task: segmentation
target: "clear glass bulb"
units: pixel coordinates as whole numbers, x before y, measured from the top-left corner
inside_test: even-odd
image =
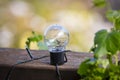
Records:
[[[69,41],[69,34],[67,30],[63,27],[59,25],[56,24],[56,25],[49,26],[45,31],[44,36],[44,41],[50,52],[53,52],[64,51],[65,48]]]

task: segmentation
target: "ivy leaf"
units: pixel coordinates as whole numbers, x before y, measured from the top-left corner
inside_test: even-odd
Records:
[[[115,54],[119,49],[120,51],[120,32],[114,31],[113,31],[109,33],[107,38],[106,41],[107,46],[105,47],[107,47],[107,51],[112,52],[110,53]]]
[[[101,46],[96,47],[94,54],[95,59],[96,58],[99,58],[107,54],[108,54],[108,52],[106,48],[106,46],[103,42],[103,45],[99,45]]]
[[[95,45],[100,44],[98,45],[102,45],[105,40],[108,33],[107,30],[103,29],[103,30],[98,31],[95,35],[94,41]]]
[[[101,30],[97,32],[95,36],[94,43],[95,43],[94,46],[95,44],[94,50],[94,54],[96,55],[94,55],[96,58],[101,57],[109,53],[113,54],[111,55],[115,54],[119,49],[120,51],[120,32],[116,31],[112,31],[108,33],[107,30]]]
[[[106,43],[105,43],[107,36],[108,33],[107,30],[102,30],[98,31],[95,35],[94,42],[95,43],[94,46],[95,44],[94,53],[96,58],[101,57],[106,54],[107,54]]]
[[[99,7],[105,7],[106,5],[106,0],[93,0],[93,2],[94,6]]]

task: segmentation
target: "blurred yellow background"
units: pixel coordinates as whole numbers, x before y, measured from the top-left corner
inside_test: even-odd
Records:
[[[85,52],[89,51],[90,48],[93,44],[94,33],[101,29],[110,29],[111,25],[111,24],[104,20],[103,14],[102,16],[93,5],[91,0],[0,0],[0,47],[15,48],[20,48],[24,49],[25,47],[25,42],[29,36],[30,36],[32,31],[38,32],[39,34],[43,35],[44,32],[46,28],[50,25],[55,24],[59,24],[65,27],[70,33],[70,40],[68,45],[67,48],[68,49],[75,51],[80,51]],[[35,45],[36,44],[32,44],[32,49],[37,49]]]

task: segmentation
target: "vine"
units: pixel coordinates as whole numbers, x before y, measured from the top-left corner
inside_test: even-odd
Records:
[[[28,37],[26,43],[26,47],[30,48],[32,42],[35,42],[36,43],[38,48],[44,50],[48,49],[47,48],[42,41],[43,40],[43,36],[33,31],[32,32],[32,36]]]

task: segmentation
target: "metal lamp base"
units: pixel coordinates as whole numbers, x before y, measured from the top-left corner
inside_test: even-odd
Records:
[[[63,65],[66,61],[67,63],[67,58],[64,51],[60,51],[62,52],[50,52],[50,64],[53,65]],[[65,60],[64,61],[64,59],[65,59]]]

